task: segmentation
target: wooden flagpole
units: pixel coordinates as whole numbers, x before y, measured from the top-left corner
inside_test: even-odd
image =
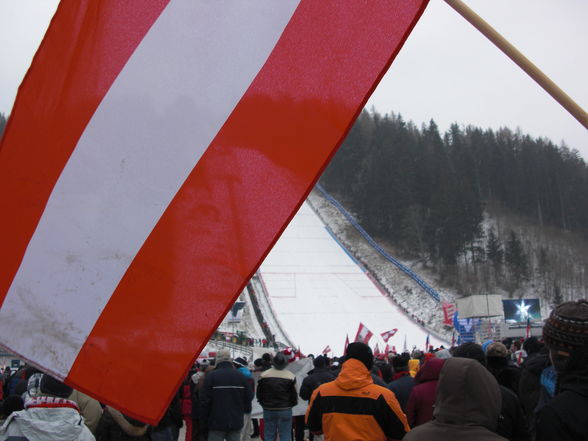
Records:
[[[525,56],[461,0],[444,0],[502,51],[532,78],[586,128],[588,129],[588,114],[570,97]]]

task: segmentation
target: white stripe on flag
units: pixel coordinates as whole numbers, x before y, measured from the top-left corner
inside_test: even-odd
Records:
[[[123,275],[171,200],[260,70],[299,3],[295,0],[273,0],[196,2],[192,0],[175,0],[168,5],[134,53],[96,111],[68,162],[55,187],[0,311],[0,330],[5,344],[15,346],[59,377],[65,378],[82,346]]]

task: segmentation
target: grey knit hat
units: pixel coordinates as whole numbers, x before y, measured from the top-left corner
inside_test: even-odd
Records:
[[[232,358],[228,349],[222,349],[217,352],[215,359],[215,366],[218,366],[220,363],[225,362],[233,362]]]

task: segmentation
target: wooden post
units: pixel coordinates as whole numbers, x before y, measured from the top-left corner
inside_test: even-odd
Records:
[[[588,129],[588,114],[571,98],[537,67],[518,50],[493,28],[470,8],[460,0],[444,0],[502,51],[532,78],[586,128]]]

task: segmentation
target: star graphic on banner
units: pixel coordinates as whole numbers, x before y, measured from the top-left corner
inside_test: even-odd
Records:
[[[529,304],[525,304],[524,300],[521,300],[521,304],[517,305],[516,306],[518,310],[517,313],[521,318],[521,322],[522,321],[526,320],[529,315],[528,309],[532,306]]]

